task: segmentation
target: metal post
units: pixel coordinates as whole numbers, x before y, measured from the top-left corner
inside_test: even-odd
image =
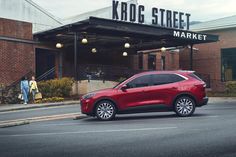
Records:
[[[79,94],[78,83],[78,75],[77,60],[77,56],[78,58],[77,52],[78,54],[77,50],[78,52],[78,41],[77,43],[78,36],[77,32],[75,32],[74,37],[74,72],[75,86],[75,94]]]
[[[62,77],[62,68],[63,64],[62,57],[62,52],[60,50],[59,55],[59,79],[63,78]]]
[[[190,70],[193,70],[193,44],[191,44],[190,47]]]
[[[78,80],[78,76],[77,65],[77,48],[78,50],[77,45],[78,47],[77,42],[77,32],[75,32],[74,37],[74,77],[76,81]]]

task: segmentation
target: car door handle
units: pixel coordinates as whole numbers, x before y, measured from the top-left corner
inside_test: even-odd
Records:
[[[176,90],[178,88],[176,87],[171,87],[171,89]]]

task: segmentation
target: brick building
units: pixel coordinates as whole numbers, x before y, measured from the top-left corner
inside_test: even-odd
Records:
[[[0,0],[0,84],[10,85],[11,83],[16,81],[20,79],[24,75],[29,72],[34,73],[36,64],[34,47],[36,42],[33,39],[33,33],[47,29],[51,29],[62,24],[59,20],[45,10],[41,7],[30,0]]]
[[[230,16],[232,17],[227,17],[206,22],[200,23],[201,24],[192,25],[191,29],[194,31],[201,31],[199,32],[214,34],[219,36],[219,41],[214,43],[194,45],[195,49],[193,56],[193,70],[197,71],[197,72],[202,74],[209,75],[210,83],[210,88],[214,91],[225,91],[225,85],[224,87],[226,81],[236,81],[236,16]],[[189,69],[189,54],[186,50],[180,53],[180,69]]]
[[[25,74],[26,74],[32,71],[33,73],[35,70],[35,57],[33,41],[32,28],[32,24],[30,23],[12,20],[0,18],[0,83],[7,85],[8,85],[14,81],[17,80]]]

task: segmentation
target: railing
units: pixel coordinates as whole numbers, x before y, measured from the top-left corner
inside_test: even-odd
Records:
[[[145,71],[143,70],[138,70],[130,69],[126,67],[117,66],[103,65],[99,65],[87,64],[85,65],[79,65],[78,78],[78,80],[100,80],[119,81],[123,78],[127,78],[137,73]],[[205,74],[197,73],[197,75],[206,83],[206,87],[208,88],[211,88],[211,81],[210,74]]]
[[[55,67],[54,67],[50,69],[35,79],[38,81],[41,81],[45,79],[53,79],[55,75]]]
[[[129,77],[133,75],[142,71],[143,70],[136,70],[130,69],[126,67],[115,66],[103,65],[92,65],[88,64],[86,65],[80,65],[78,69],[78,80],[100,80],[119,81],[120,79]]]

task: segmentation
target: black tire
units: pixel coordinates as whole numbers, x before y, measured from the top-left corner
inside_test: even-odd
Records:
[[[187,96],[182,96],[178,98],[177,97],[177,101],[176,99],[174,106],[174,109],[177,115],[181,117],[188,117],[192,115],[194,113],[196,104],[195,105],[195,101],[191,98]]]
[[[95,109],[95,113],[96,117],[100,120],[106,121],[114,119],[114,118],[116,114],[116,108],[113,102],[106,100],[101,100],[103,101],[98,102]]]

